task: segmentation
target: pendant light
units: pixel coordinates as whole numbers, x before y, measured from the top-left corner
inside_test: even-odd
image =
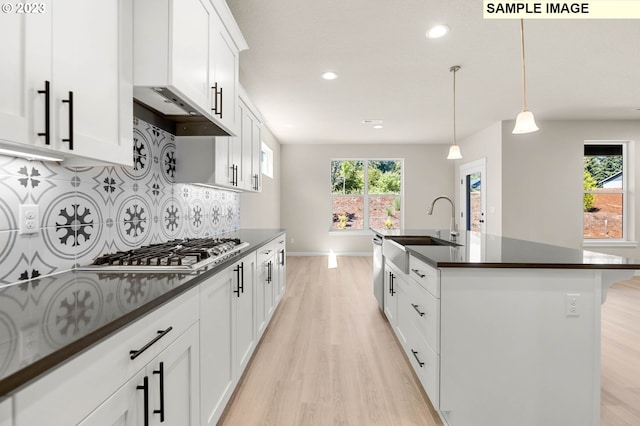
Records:
[[[526,105],[526,90],[525,67],[524,33],[523,19],[520,20],[521,48],[522,76],[523,100],[523,111],[518,114],[516,118],[516,122],[512,134],[519,134],[530,133],[539,130],[535,122],[534,116],[532,112],[527,110]]]
[[[450,67],[449,71],[453,73],[453,143],[450,148],[448,154],[447,159],[461,159],[462,157],[459,147],[456,142],[456,112],[455,104],[456,106],[455,87],[455,77],[456,73],[461,67],[457,65],[455,65]]]

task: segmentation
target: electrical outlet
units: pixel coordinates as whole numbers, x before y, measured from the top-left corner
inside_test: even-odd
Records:
[[[574,293],[567,293],[565,299],[565,312],[566,316],[580,316],[581,313],[580,294]]]
[[[39,224],[39,206],[36,204],[24,204],[19,206],[19,234],[33,234],[38,232]]]

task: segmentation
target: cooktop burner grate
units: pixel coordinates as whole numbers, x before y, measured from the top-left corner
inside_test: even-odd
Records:
[[[92,264],[78,269],[82,270],[105,271],[164,271],[168,272],[183,271],[196,271],[207,266],[219,263],[237,254],[250,243],[242,242],[237,238],[193,238],[191,239],[177,239],[158,244],[154,244],[126,251],[119,251],[102,255],[96,258]]]

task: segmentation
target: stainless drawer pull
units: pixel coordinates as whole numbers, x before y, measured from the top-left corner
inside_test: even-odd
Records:
[[[130,359],[132,360],[136,358],[140,355],[155,343],[167,334],[172,330],[172,327],[169,327],[165,330],[158,330],[158,334],[156,337],[141,348],[137,350],[131,350],[130,353]]]
[[[420,360],[417,355],[418,353],[418,352],[412,349],[411,351],[415,358],[418,363],[419,367],[423,368],[422,367],[426,364],[424,362],[420,361]]]
[[[419,270],[417,269],[411,269],[412,271],[413,272],[421,278],[425,278],[426,276],[425,274],[421,274]]]
[[[411,304],[411,305],[421,317],[425,315],[425,312],[421,312],[419,309],[419,305],[415,304]]]

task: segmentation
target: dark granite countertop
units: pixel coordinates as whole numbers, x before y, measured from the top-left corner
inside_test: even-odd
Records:
[[[406,249],[418,258],[437,268],[550,268],[573,269],[640,269],[640,260],[590,251],[574,249],[475,232],[461,232],[456,242],[459,246],[433,245],[407,245]],[[383,229],[371,229],[377,234],[383,237],[406,236],[436,236],[439,231],[440,240],[449,240],[449,230],[421,229],[387,230]]]
[[[250,243],[240,254],[217,265],[192,274],[180,273],[131,273],[71,271],[23,282],[0,288],[0,400],[10,395],[26,384],[96,344],[232,264],[246,254],[284,233],[284,229],[257,229],[236,231],[219,236],[237,238]]]

